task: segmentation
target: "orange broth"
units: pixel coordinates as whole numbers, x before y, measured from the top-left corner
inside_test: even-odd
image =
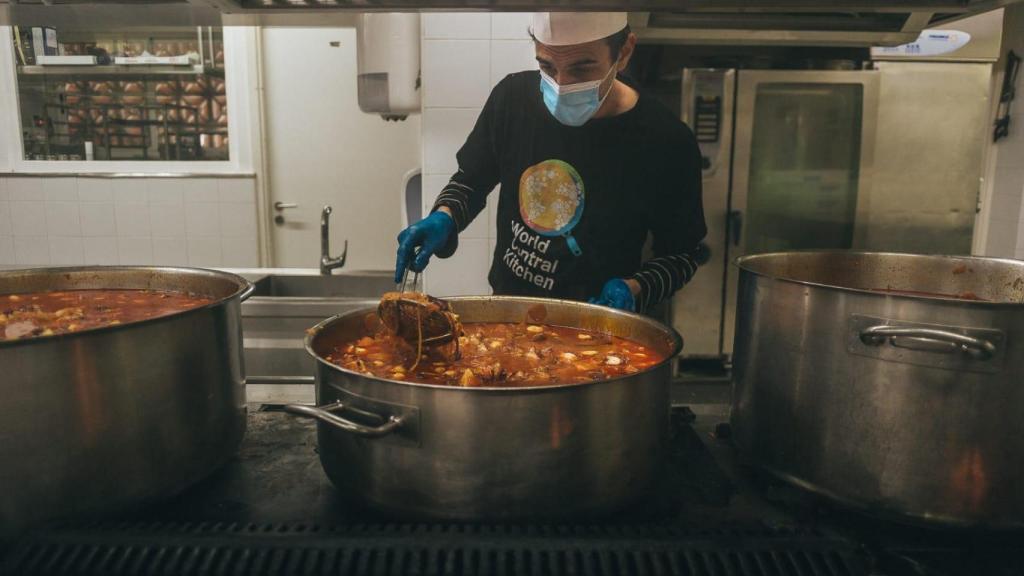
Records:
[[[136,289],[84,289],[33,293],[0,295],[0,341],[14,340],[68,333],[120,324],[125,324],[162,316],[202,306],[213,301],[210,297],[179,292]]]
[[[419,362],[415,362],[416,349],[382,332],[334,346],[326,356],[327,360],[340,367],[376,377],[420,383],[472,387],[520,387],[583,383],[637,373],[662,362],[665,354],[628,339],[574,328],[537,324],[509,323],[465,323],[458,344],[458,354],[454,353],[454,345],[424,350]]]

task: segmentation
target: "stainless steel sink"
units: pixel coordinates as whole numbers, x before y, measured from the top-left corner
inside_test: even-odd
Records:
[[[269,275],[255,281],[255,288],[252,297],[293,298],[379,298],[382,293],[394,289],[393,273],[389,271],[371,271],[327,276],[303,275]]]
[[[247,276],[256,285],[253,295],[242,304],[244,346],[247,381],[261,385],[273,383],[310,383],[315,372],[315,364],[305,351],[303,345],[306,330],[327,318],[345,312],[362,308],[373,309],[384,292],[394,289],[393,271],[358,271],[329,276],[311,275],[252,274]]]

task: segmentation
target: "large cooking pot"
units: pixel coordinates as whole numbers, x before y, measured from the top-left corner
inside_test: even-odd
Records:
[[[620,378],[584,384],[525,388],[468,388],[420,384],[376,378],[334,366],[324,359],[334,345],[366,335],[365,318],[373,308],[332,317],[315,327],[306,339],[306,349],[317,359],[317,408],[292,404],[288,411],[317,418],[320,460],[328,476],[342,492],[372,506],[401,516],[457,519],[555,518],[606,513],[626,506],[652,485],[666,456],[670,403],[670,364],[668,360],[643,372]],[[671,358],[681,350],[681,338],[671,329],[641,316],[583,303],[532,298],[492,296],[447,299],[463,322],[522,322],[531,306],[544,305],[548,324],[582,328],[629,338]]]
[[[997,528],[1024,527],[1024,262],[997,259],[852,252],[793,252],[741,257],[734,363],[735,390],[732,417],[736,446],[745,458],[783,479],[836,500],[877,513],[938,524]],[[971,301],[950,296],[972,294],[987,301]]]
[[[240,302],[253,288],[247,280],[231,274],[199,269],[132,267],[86,267],[0,271],[0,303],[3,294],[89,288],[124,288],[186,291],[213,297],[215,301],[203,307],[155,319],[69,334],[0,343],[0,535],[11,535],[28,526],[52,519],[104,512],[172,494],[210,473],[235,452],[245,429]]]

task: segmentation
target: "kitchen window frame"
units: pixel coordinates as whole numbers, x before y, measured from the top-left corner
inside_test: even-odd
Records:
[[[253,120],[259,120],[257,85],[258,63],[253,56],[256,52],[256,28],[245,26],[223,26],[225,80],[227,85],[229,160],[197,161],[102,160],[84,161],[30,160],[24,159],[24,144],[22,140],[17,71],[11,37],[11,26],[0,26],[0,98],[0,173],[36,175],[81,175],[182,176],[251,175],[256,172],[258,145],[255,141],[259,130],[253,128]]]

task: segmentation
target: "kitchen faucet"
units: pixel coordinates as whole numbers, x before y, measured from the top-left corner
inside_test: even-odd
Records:
[[[343,267],[345,263],[347,254],[347,238],[345,244],[342,254],[336,258],[330,257],[329,238],[329,223],[330,215],[334,209],[329,205],[325,205],[322,211],[320,224],[321,238],[321,244],[320,271],[321,275],[331,275],[333,269]]]

